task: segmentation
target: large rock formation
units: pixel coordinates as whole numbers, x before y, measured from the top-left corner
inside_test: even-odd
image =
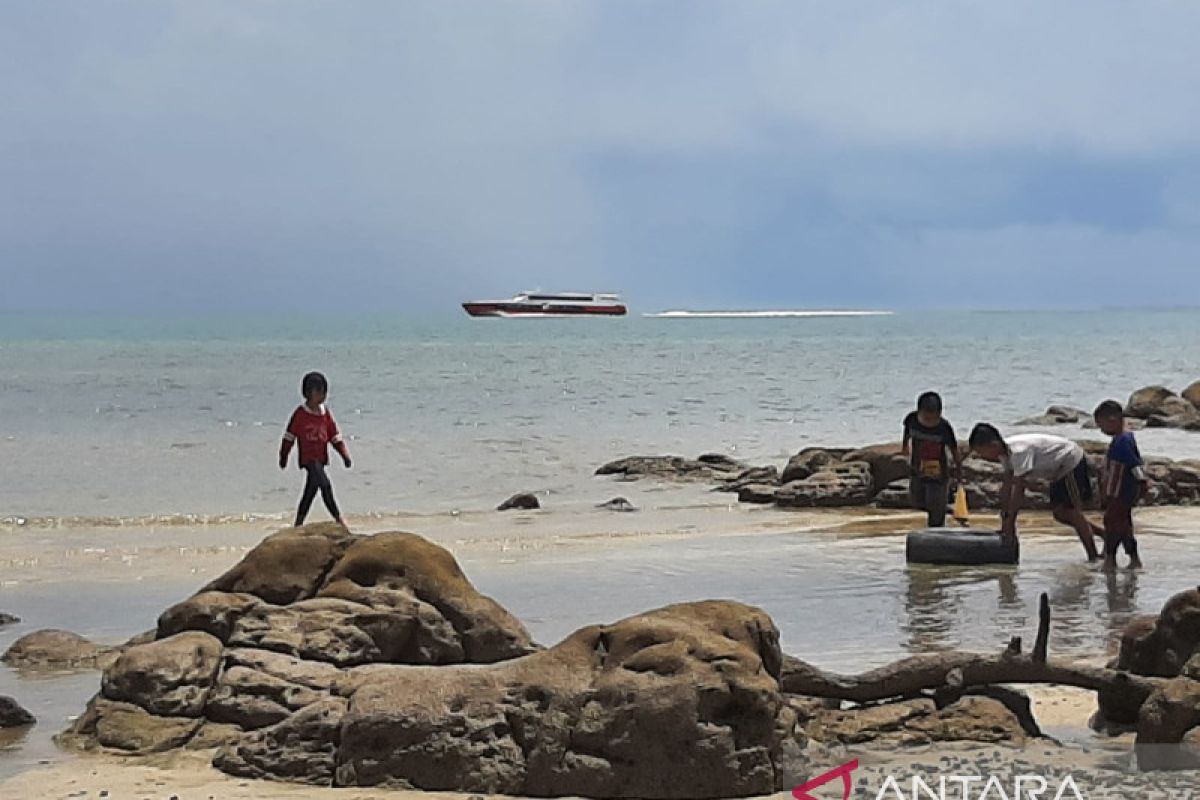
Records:
[[[302,764],[304,773],[342,786],[384,786],[541,796],[642,797],[721,797],[771,793],[781,788],[777,765],[791,741],[794,716],[779,693],[777,679],[781,660],[776,629],[764,612],[727,601],[672,606],[608,625],[584,628],[551,649],[487,667],[390,667],[347,676],[337,697],[312,706],[275,727],[246,736],[220,751],[216,764],[235,775],[291,778]]]
[[[333,683],[348,669],[367,665],[490,663],[528,654],[536,649],[523,625],[497,603],[475,591],[450,553],[418,536],[405,533],[383,533],[368,537],[353,536],[340,526],[328,523],[286,530],[265,539],[239,563],[193,596],[162,613],[154,640],[126,647],[105,671],[101,691],[67,738],[73,744],[142,753],[171,749],[200,736],[216,741],[273,724],[331,695]]]
[[[329,524],[282,531],[263,541],[234,568],[160,616],[156,638],[127,647],[104,672],[100,691],[61,742],[78,747],[142,755],[184,748],[219,747],[214,764],[232,774],[324,785],[409,787],[546,796],[643,797],[728,797],[770,793],[783,788],[781,761],[796,756],[795,715],[778,688],[782,661],[777,630],[765,612],[730,601],[713,601],[672,606],[610,624],[585,627],[551,649],[538,649],[517,619],[473,588],[449,552],[411,533],[384,533],[361,538]]]

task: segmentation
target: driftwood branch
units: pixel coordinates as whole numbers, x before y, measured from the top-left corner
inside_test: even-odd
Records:
[[[1033,653],[1027,656],[1021,652],[1020,639],[1015,637],[998,656],[954,651],[910,657],[857,675],[844,675],[825,671],[793,657],[785,657],[780,684],[787,693],[868,703],[952,687],[1004,684],[1053,684],[1073,686],[1099,692],[1112,692],[1137,708],[1163,680],[1105,668],[1082,665],[1047,658],[1047,651],[1051,609],[1044,593],[1040,599],[1038,633]]]

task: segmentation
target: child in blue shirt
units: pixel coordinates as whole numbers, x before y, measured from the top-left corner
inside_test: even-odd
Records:
[[[1095,410],[1094,417],[1100,429],[1112,438],[1107,454],[1105,474],[1101,499],[1104,508],[1105,554],[1103,569],[1110,572],[1116,569],[1116,551],[1123,546],[1130,559],[1130,567],[1134,569],[1142,568],[1133,526],[1132,512],[1142,493],[1146,481],[1143,468],[1143,462],[1134,434],[1127,429],[1122,406],[1119,402],[1110,400],[1102,403]]]

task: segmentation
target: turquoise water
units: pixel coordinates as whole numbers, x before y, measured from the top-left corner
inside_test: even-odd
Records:
[[[280,429],[297,401],[299,377],[308,369],[322,369],[331,379],[330,405],[350,439],[356,468],[332,473],[343,507],[350,512],[438,512],[487,508],[517,490],[542,491],[550,504],[567,507],[599,502],[615,492],[590,476],[598,464],[626,454],[726,452],[751,461],[780,463],[801,446],[867,443],[895,438],[899,421],[920,391],[936,387],[946,396],[948,416],[964,434],[973,421],[987,419],[1005,425],[1057,402],[1087,406],[1152,382],[1180,388],[1200,377],[1200,311],[1165,312],[1021,313],[914,312],[874,318],[735,320],[487,320],[319,315],[125,318],[0,314],[0,458],[6,466],[0,486],[0,517],[90,517],[114,519],[150,514],[286,514],[300,483],[295,470],[280,473],[275,463]],[[1146,431],[1143,451],[1181,456],[1200,456],[1200,435]],[[636,496],[647,488],[630,485],[619,493]],[[666,502],[644,494],[634,502]]]

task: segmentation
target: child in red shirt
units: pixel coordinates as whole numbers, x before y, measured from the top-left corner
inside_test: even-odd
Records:
[[[351,468],[351,459],[342,436],[332,415],[324,405],[328,392],[328,382],[320,372],[311,372],[304,376],[302,383],[302,394],[305,400],[293,413],[283,437],[279,454],[279,467],[285,469],[293,443],[298,443],[298,464],[306,473],[306,481],[296,515],[295,526],[302,526],[318,490],[331,516],[340,524],[345,524],[334,498],[331,484],[325,470],[329,462],[328,447],[331,443],[341,456],[346,468]]]

